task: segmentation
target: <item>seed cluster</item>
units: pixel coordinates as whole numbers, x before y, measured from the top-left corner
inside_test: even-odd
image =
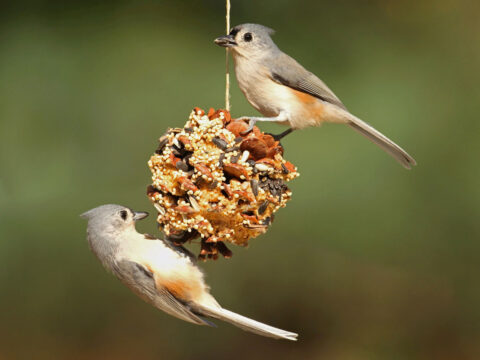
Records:
[[[202,109],[194,108],[184,128],[169,129],[159,140],[159,146],[147,164],[151,170],[153,183],[148,187],[147,194],[158,212],[157,221],[168,239],[179,245],[199,237],[201,238],[200,259],[217,258],[219,253],[229,258],[232,254],[223,242],[228,242],[244,246],[248,245],[248,240],[266,232],[274,217],[274,212],[285,205],[292,195],[285,183],[298,176],[295,166],[282,158],[283,148],[271,135],[262,133],[256,126],[249,134],[243,134],[248,127],[245,121],[231,119],[228,111],[210,109],[207,115]]]

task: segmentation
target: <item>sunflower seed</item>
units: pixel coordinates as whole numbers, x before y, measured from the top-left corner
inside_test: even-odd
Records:
[[[227,145],[228,145],[226,141],[218,137],[214,137],[212,140],[213,143],[220,149],[225,151],[227,149]]]
[[[225,153],[221,153],[219,157],[219,166],[222,167],[223,167],[224,163],[225,155]]]
[[[177,138],[174,138],[172,142],[174,146],[175,146],[179,149],[182,149],[183,148],[183,144],[180,143]]]
[[[201,210],[199,205],[197,201],[194,196],[190,195],[189,196],[189,201],[192,206],[196,211],[200,211]]]
[[[173,232],[166,236],[167,239],[171,241],[186,241],[186,236],[187,238],[188,234],[186,231],[181,231],[177,232]]]
[[[240,137],[236,137],[234,140],[234,142],[238,144],[239,143],[243,141],[243,137],[239,136]]]
[[[261,215],[265,212],[269,204],[269,201],[267,200],[265,200],[260,206],[258,209],[258,214]]]
[[[165,210],[162,206],[156,203],[153,204],[154,206],[161,215],[164,215],[166,211]]]
[[[167,136],[163,136],[159,139],[159,143],[158,147],[155,152],[158,154],[162,154],[163,150],[165,146],[168,142],[169,140]]]
[[[185,156],[183,160],[189,167],[191,166],[190,161],[191,156],[192,158],[193,153],[189,152],[191,153],[189,153],[186,155]]]
[[[211,190],[215,189],[218,185],[218,181],[214,180],[213,182],[209,183],[208,188]]]
[[[269,188],[268,178],[264,177],[262,177],[260,181],[259,185],[262,189],[266,191],[270,189]]]
[[[240,151],[240,148],[237,146],[233,147],[232,147],[225,150],[226,153],[237,151]]]
[[[270,192],[272,196],[277,196],[278,194],[277,188],[276,190],[274,187],[269,187]]]
[[[177,161],[176,165],[175,165],[178,170],[183,170],[181,171],[187,172],[189,170],[189,166],[182,160],[183,161]]]
[[[290,171],[288,170],[284,163],[282,163],[281,166],[282,166],[282,170],[284,174],[289,174]]]
[[[217,242],[216,245],[216,247],[220,253],[221,254],[226,258],[231,258],[233,254],[231,250],[229,250],[223,242]]]
[[[248,150],[245,150],[242,155],[241,160],[242,162],[246,162],[249,157],[250,153]]]
[[[271,218],[270,217],[268,217],[266,218],[262,221],[263,226],[264,225],[269,226],[271,222]]]
[[[240,157],[240,155],[238,154],[230,157],[230,162],[233,163],[237,163]]]
[[[255,197],[257,197],[259,192],[259,188],[258,181],[254,179],[253,178],[250,182],[252,190],[253,193]]]
[[[182,157],[182,153],[174,146],[172,146],[172,151],[173,155],[180,158]]]
[[[168,128],[167,133],[180,133],[183,129],[181,128]]]
[[[259,172],[257,168],[255,166],[255,161],[253,160],[247,160],[247,163],[251,166],[253,174],[257,174]]]

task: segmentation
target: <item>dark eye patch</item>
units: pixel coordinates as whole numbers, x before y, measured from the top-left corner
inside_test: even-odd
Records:
[[[250,42],[253,38],[252,34],[249,32],[248,32],[244,34],[244,39],[246,42]]]
[[[125,221],[127,218],[128,213],[127,212],[126,210],[121,210],[120,213],[121,218]]]

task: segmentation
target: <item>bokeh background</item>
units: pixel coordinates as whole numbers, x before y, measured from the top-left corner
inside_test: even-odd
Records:
[[[234,248],[234,258],[203,264],[214,294],[225,307],[262,321],[300,333],[298,344],[258,337],[219,322],[217,330],[184,323],[145,304],[104,270],[90,252],[85,239],[85,223],[78,214],[102,203],[119,203],[154,212],[144,192],[151,178],[146,162],[167,127],[183,126],[192,107],[224,107],[224,50],[213,45],[213,38],[224,33],[224,1],[97,1],[69,2],[33,0],[0,4],[0,308],[0,359],[324,359],[480,359],[480,155],[480,31],[478,2],[445,0],[403,1],[386,0],[356,1],[232,0],[232,23],[259,22],[278,30],[274,39],[281,48],[324,79],[351,110],[406,148],[418,161],[418,167],[408,172],[383,152],[347,127],[335,125],[295,133],[284,139],[285,157],[297,165],[302,176],[291,183],[294,199],[280,212],[268,233],[252,241],[249,248]],[[233,116],[255,114],[232,80]],[[138,225],[140,231],[158,234],[153,216]],[[283,130],[277,125],[260,124],[263,129],[276,132]]]

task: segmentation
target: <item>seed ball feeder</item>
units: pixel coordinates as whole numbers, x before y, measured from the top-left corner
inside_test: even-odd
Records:
[[[147,194],[158,212],[157,222],[169,240],[178,245],[197,238],[201,238],[200,259],[218,258],[218,253],[228,258],[232,255],[225,242],[246,247],[249,239],[254,238],[266,232],[274,218],[274,213],[286,204],[291,197],[291,192],[285,183],[299,176],[295,166],[283,158],[283,146],[269,134],[262,133],[256,126],[248,134],[244,133],[248,126],[247,121],[231,119],[229,111],[212,109],[206,114],[201,108],[195,108],[184,127],[169,129],[159,140],[159,146],[148,162],[152,175],[152,183],[147,190]]]
[[[159,138],[159,146],[149,160],[148,165],[152,173],[152,183],[147,190],[147,194],[158,212],[157,221],[167,238],[175,245],[180,246],[189,241],[200,238],[200,259],[217,259],[219,253],[227,259],[233,255],[224,243],[228,242],[236,245],[247,246],[249,240],[265,233],[273,221],[275,212],[286,205],[292,194],[286,183],[299,175],[295,166],[283,158],[284,147],[271,135],[261,132],[257,126],[247,133],[248,123],[243,120],[232,119],[230,113],[228,49],[226,59],[226,87],[225,98],[226,110],[209,109],[208,113],[199,108],[193,109],[184,128],[172,128]],[[228,34],[230,27],[230,1],[226,0],[226,29]]]

